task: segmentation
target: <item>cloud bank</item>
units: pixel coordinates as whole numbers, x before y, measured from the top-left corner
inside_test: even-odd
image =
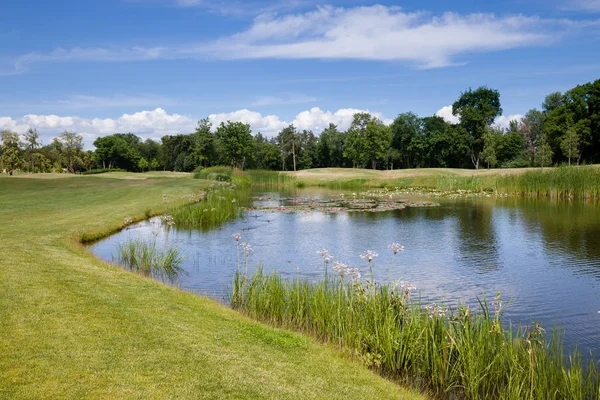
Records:
[[[162,136],[171,134],[190,133],[194,131],[198,118],[176,114],[170,114],[162,108],[158,108],[129,114],[124,114],[115,119],[107,118],[84,118],[75,116],[42,115],[28,114],[21,118],[0,117],[0,131],[5,129],[22,133],[31,128],[37,129],[45,145],[66,129],[82,134],[87,149],[92,147],[92,143],[97,137],[118,133],[134,133],[145,139],[159,140]],[[282,129],[290,124],[294,124],[300,130],[306,129],[318,134],[331,123],[336,124],[340,130],[345,130],[350,126],[354,114],[358,112],[369,112],[389,124],[391,120],[386,118],[380,113],[367,110],[348,108],[338,110],[334,112],[321,110],[318,106],[301,112],[291,121],[286,121],[275,115],[263,115],[259,112],[243,109],[227,113],[211,114],[208,117],[215,129],[221,122],[232,121],[237,121],[250,124],[254,134],[259,132],[268,137],[273,137]]]
[[[26,72],[33,64],[53,62],[120,62],[187,59],[218,60],[250,59],[345,59],[383,61],[400,61],[422,68],[437,68],[464,64],[472,53],[491,52],[533,46],[544,46],[558,39],[566,32],[578,27],[586,27],[590,22],[579,20],[555,20],[519,15],[497,16],[493,14],[462,14],[449,12],[437,15],[426,12],[405,12],[400,7],[375,5],[371,6],[346,8],[327,6],[320,6],[310,12],[298,13],[264,13],[253,19],[250,25],[246,30],[210,41],[193,42],[160,46],[106,47],[77,47],[69,49],[59,48],[47,53],[37,52],[26,54],[16,58],[10,67],[3,69],[0,73],[6,75]],[[181,0],[181,4],[193,5],[193,0]]]

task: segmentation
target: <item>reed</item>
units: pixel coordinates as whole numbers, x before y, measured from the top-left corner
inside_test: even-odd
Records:
[[[230,182],[232,178],[234,170],[232,167],[226,166],[212,166],[214,167],[199,168],[194,171],[194,179],[204,179]]]
[[[130,238],[123,243],[119,243],[117,247],[117,261],[127,269],[142,275],[165,281],[174,282],[183,270],[180,266],[184,259],[176,246],[169,246],[162,251],[157,245],[156,239],[150,240],[144,240],[140,238]]]
[[[431,393],[438,398],[461,399],[596,399],[600,394],[597,363],[591,362],[585,366],[578,351],[564,356],[562,337],[555,330],[549,335],[538,325],[527,327],[505,326],[501,319],[503,306],[499,296],[489,305],[485,298],[480,301],[480,310],[476,312],[463,305],[451,311],[435,305],[424,306],[418,301],[411,301],[412,285],[378,285],[349,280],[343,273],[314,283],[301,279],[283,280],[279,274],[265,275],[260,267],[252,278],[239,271],[235,277],[230,301],[234,308],[258,320],[280,327],[289,328],[310,334],[321,340],[348,349],[363,361],[383,374]]]
[[[509,175],[499,176],[496,182],[497,191],[501,193],[516,194],[528,197],[546,197],[558,199],[565,198],[594,199],[600,198],[600,171],[597,167],[585,166],[562,166],[564,167],[541,169],[527,172],[517,175]]]
[[[170,208],[169,213],[176,226],[184,228],[198,228],[204,230],[212,229],[221,225],[226,222],[234,219],[241,215],[242,207],[249,203],[249,196],[247,190],[236,185],[225,182],[213,183],[201,196],[191,197],[188,204],[182,206],[177,205]]]

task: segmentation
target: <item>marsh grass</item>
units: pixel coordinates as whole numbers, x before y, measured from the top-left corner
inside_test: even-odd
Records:
[[[502,303],[498,297],[491,307],[485,299],[480,301],[480,311],[474,312],[464,305],[454,310],[444,310],[436,306],[423,307],[419,301],[410,301],[410,292],[387,285],[357,284],[335,277],[314,283],[298,278],[286,281],[276,274],[265,275],[260,268],[251,279],[239,271],[235,277],[230,301],[234,308],[256,319],[280,327],[289,328],[313,335],[321,340],[348,349],[365,362],[385,375],[427,391],[439,398],[468,399],[597,399],[600,393],[597,365],[592,362],[584,366],[578,351],[565,358],[561,336],[555,332],[548,336],[538,325],[516,328],[510,324],[507,328],[501,321]]]
[[[176,246],[168,246],[166,249],[162,250],[157,246],[156,239],[146,240],[139,238],[129,238],[123,243],[117,244],[117,259],[126,269],[139,274],[163,281],[175,282],[182,271],[181,264],[184,260]]]
[[[198,228],[204,230],[212,229],[221,225],[226,222],[234,219],[241,215],[243,207],[248,204],[250,200],[249,195],[247,190],[236,185],[225,182],[220,182],[211,185],[199,201],[197,198],[192,198],[189,203],[183,206],[179,205],[174,206],[169,209],[169,213],[177,227],[190,228]]]
[[[195,170],[193,175],[195,179],[205,179],[210,180],[225,181],[229,182],[232,178],[234,170],[232,167],[224,166],[212,166],[214,167],[200,168]]]
[[[546,197],[558,199],[565,198],[596,199],[600,199],[600,171],[597,167],[571,166],[562,166],[564,167],[540,169],[533,171],[528,171],[519,175],[507,175],[498,177],[496,184],[498,192],[502,193],[515,194],[528,197]]]

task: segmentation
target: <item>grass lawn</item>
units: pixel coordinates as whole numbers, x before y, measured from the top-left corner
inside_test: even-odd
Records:
[[[172,195],[171,202],[206,185],[206,181],[183,178],[187,175],[164,173],[139,174],[116,173],[93,176],[59,176],[49,175],[0,177],[0,398],[66,398],[230,398],[419,399],[423,397],[386,380],[334,349],[301,335],[271,328],[251,320],[214,301],[175,289],[96,260],[78,241],[83,235],[96,236],[120,228],[125,217],[139,218],[164,209],[162,194]]]

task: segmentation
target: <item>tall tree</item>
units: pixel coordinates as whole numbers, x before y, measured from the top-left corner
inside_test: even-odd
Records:
[[[543,133],[544,125],[544,113],[536,109],[530,109],[525,115],[525,116],[521,121],[519,128],[520,133],[522,134],[527,152],[528,152],[531,164],[533,165],[536,151],[538,146],[538,142]]]
[[[551,147],[548,143],[545,134],[540,139],[538,148],[535,155],[535,165],[543,168],[547,166],[551,165],[552,161],[553,152]]]
[[[483,86],[475,90],[468,89],[467,91],[462,93],[458,100],[453,105],[453,115],[460,117],[460,124],[465,128],[472,138],[471,153],[471,160],[476,169],[479,168],[480,154],[483,148],[484,144],[483,136],[488,128],[492,125],[495,119],[502,114],[499,91]]]
[[[423,121],[415,114],[411,112],[407,112],[399,115],[393,122],[390,127],[392,139],[391,146],[399,152],[399,160],[405,168],[411,168],[411,162],[416,156],[418,152],[418,148],[417,143],[413,142],[421,135]]]
[[[67,169],[69,172],[73,173],[76,171],[76,167],[81,163],[81,155],[83,148],[82,136],[74,132],[70,131],[65,131],[58,137],[63,146],[63,150],[62,151],[65,158]]]
[[[37,149],[40,147],[41,143],[39,140],[39,135],[36,129],[32,129],[30,128],[24,135],[26,145],[29,159],[31,164],[31,172],[35,174],[35,160],[40,157],[35,155]]]
[[[14,171],[18,169],[22,166],[24,161],[21,146],[21,142],[17,133],[6,130],[3,130],[1,136],[2,142],[2,146],[0,146],[1,153],[0,162],[5,170],[12,176]]]
[[[572,126],[567,129],[567,131],[565,135],[561,142],[561,149],[563,153],[568,159],[568,164],[571,165],[571,158],[577,158],[579,154],[579,136],[575,127],[576,126]]]
[[[367,113],[356,113],[353,118],[353,122],[348,130],[345,146],[345,156],[353,161],[356,166],[363,166],[370,162],[372,169],[376,169],[378,160],[384,160],[391,140],[391,136],[389,128],[378,119]]]
[[[243,169],[247,161],[252,157],[253,139],[251,132],[250,125],[238,122],[227,121],[227,124],[223,123],[216,129],[216,135],[221,143],[221,149],[223,153],[224,162],[237,168]]]

